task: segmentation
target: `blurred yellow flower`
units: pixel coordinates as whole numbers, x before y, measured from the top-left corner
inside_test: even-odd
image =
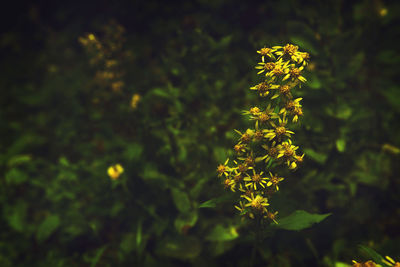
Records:
[[[110,166],[107,171],[107,172],[111,179],[115,180],[119,178],[119,177],[124,171],[123,167],[119,164],[115,164],[115,165]]]
[[[141,98],[142,97],[138,94],[134,94],[132,97],[131,102],[131,107],[132,109],[136,109]]]

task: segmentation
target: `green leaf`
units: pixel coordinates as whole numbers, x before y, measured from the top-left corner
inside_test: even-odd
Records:
[[[290,39],[292,43],[299,46],[299,50],[308,52],[312,54],[317,55],[318,53],[313,44],[305,38],[304,38],[300,36],[294,36],[290,38]]]
[[[137,228],[136,243],[137,247],[139,247],[141,245],[142,241],[142,222],[140,221]]]
[[[18,155],[14,156],[8,160],[7,164],[9,167],[13,167],[28,162],[32,160],[32,156],[27,154],[20,154],[22,155]]]
[[[308,82],[307,83],[308,87],[312,88],[313,89],[320,89],[322,85],[317,75],[313,74],[315,75],[309,75],[311,76],[307,78]]]
[[[151,91],[150,92],[151,95],[159,96],[163,98],[167,98],[167,99],[171,98],[171,96],[167,90],[165,89],[160,88],[156,88]]]
[[[184,192],[176,188],[172,188],[171,191],[174,202],[176,207],[180,212],[185,213],[190,211],[191,209],[191,203],[187,193]]]
[[[214,150],[214,156],[217,161],[221,163],[225,162],[227,158],[228,153],[226,149],[227,148],[219,147],[215,147]]]
[[[98,249],[95,256],[92,261],[90,267],[95,267],[99,261],[102,255],[107,247],[107,246],[108,245],[104,246]]]
[[[50,215],[46,217],[46,218],[39,226],[38,230],[36,234],[36,239],[39,241],[37,242],[41,242],[45,240],[59,227],[60,223],[60,218],[56,215]]]
[[[137,143],[134,143],[127,145],[124,154],[125,158],[129,160],[130,161],[137,161],[139,160],[143,150],[143,146]]]
[[[14,168],[12,169],[6,173],[5,179],[8,184],[19,184],[24,182],[28,179],[28,175],[24,172],[16,168]]]
[[[231,196],[227,195],[225,195],[220,197],[211,199],[206,201],[202,203],[197,207],[202,208],[215,208],[217,205],[218,204],[223,202],[231,198]]]
[[[330,215],[330,213],[326,214],[311,214],[303,210],[296,210],[296,211],[289,215],[289,216],[282,218],[278,220],[278,224],[274,226],[279,228],[289,230],[293,230],[297,231],[311,227],[314,223],[318,223],[320,222]]]
[[[327,159],[327,155],[316,151],[312,149],[308,148],[304,149],[305,156],[308,157],[321,164],[323,164],[325,163]]]
[[[70,165],[68,159],[65,157],[60,157],[59,160],[60,165],[67,167]]]
[[[383,264],[382,260],[384,259],[381,255],[371,248],[361,245],[359,245],[359,249],[368,257],[372,259],[375,263],[383,265]],[[387,266],[386,264],[383,266]]]
[[[26,218],[27,210],[27,206],[26,202],[19,201],[16,205],[12,206],[6,206],[5,209],[7,215],[6,216],[8,222],[11,227],[15,230],[21,232],[24,230]]]
[[[196,258],[200,253],[202,248],[201,243],[196,237],[188,236],[175,236],[173,237],[167,238],[162,241],[158,243],[156,250],[156,254],[171,258],[174,258],[186,260]]]
[[[135,241],[136,235],[133,233],[126,233],[128,234],[124,234],[124,236],[120,244],[120,247],[122,251],[126,253],[130,253],[130,252],[134,251],[135,247]]]
[[[178,231],[179,232],[185,232],[185,228],[188,227],[193,227],[196,223],[198,219],[198,214],[196,209],[195,211],[184,213],[179,214],[174,223],[175,227]]]
[[[381,90],[378,92],[382,93],[388,102],[392,107],[394,109],[398,112],[400,112],[400,90],[399,86],[391,86],[393,87],[388,87],[384,89],[386,90]]]
[[[216,206],[216,201],[215,199],[211,199],[211,200],[206,201],[200,204],[199,207],[200,208],[215,208]]]
[[[163,189],[167,188],[169,186],[169,182],[167,176],[164,174],[159,172],[156,165],[149,163],[151,164],[146,164],[142,173],[141,176],[144,181],[156,186],[157,186]]]
[[[225,227],[221,225],[216,225],[207,236],[206,239],[212,241],[228,241],[236,239],[239,235],[235,227],[231,226],[227,227]]]
[[[338,151],[340,152],[344,152],[346,147],[346,141],[343,139],[339,139],[337,140],[336,141],[336,146]]]

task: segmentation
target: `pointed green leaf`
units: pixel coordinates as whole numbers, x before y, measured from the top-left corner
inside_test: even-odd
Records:
[[[383,264],[382,260],[384,259],[381,255],[371,248],[365,246],[359,245],[359,249],[368,257],[372,259],[375,263],[383,265],[383,266],[387,266],[386,264],[384,265]]]
[[[24,182],[28,179],[28,175],[24,172],[16,168],[14,168],[12,169],[6,173],[5,179],[8,184],[19,184]]]
[[[200,253],[202,248],[201,243],[196,237],[190,236],[180,236],[178,235],[173,237],[167,238],[160,242],[156,248],[156,253],[165,257],[181,259],[192,259],[197,257]]]
[[[282,229],[298,231],[312,226],[312,224],[321,222],[323,220],[331,214],[311,214],[303,210],[296,210],[296,211],[289,215],[289,216],[279,219],[278,220],[278,224],[274,226]]]
[[[336,141],[336,146],[338,151],[340,152],[344,152],[346,147],[346,141],[343,139],[339,139],[337,140]]]
[[[56,215],[50,215],[46,217],[46,218],[39,226],[38,230],[36,234],[36,239],[40,242],[41,242],[47,239],[59,226],[60,222],[60,218]]]
[[[211,199],[206,201],[202,203],[197,207],[202,208],[215,208],[217,205],[218,204],[223,202],[231,198],[231,196],[229,195],[225,195],[220,197]]]
[[[107,247],[108,246],[104,246],[102,247],[97,250],[96,254],[91,263],[90,267],[95,267],[99,261],[102,255]]]
[[[185,213],[190,211],[191,209],[191,203],[187,193],[184,192],[176,188],[172,188],[171,191],[174,202],[176,207],[180,212]]]
[[[228,241],[236,239],[239,235],[235,227],[231,226],[227,227],[225,227],[221,225],[216,225],[207,236],[206,239],[212,241]]]

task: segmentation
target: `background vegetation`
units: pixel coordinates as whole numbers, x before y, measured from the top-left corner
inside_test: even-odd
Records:
[[[63,3],[18,3],[2,10],[0,44],[1,49],[0,146],[0,266],[246,266],[252,263],[258,266],[340,266],[353,260],[366,260],[356,246],[361,244],[399,260],[400,234],[399,129],[400,98],[399,81],[400,59],[398,48],[400,5],[394,1],[265,1],[261,2],[210,0],[176,2],[136,1]],[[254,251],[252,226],[242,221],[232,206],[231,193],[225,190],[216,175],[216,166],[232,154],[232,147],[237,139],[233,129],[246,129],[250,124],[240,112],[257,102],[257,96],[248,89],[257,82],[255,66],[260,57],[255,51],[264,46],[282,45],[291,42],[312,55],[306,75],[308,82],[297,95],[303,97],[304,119],[296,131],[295,141],[306,153],[304,165],[284,180],[272,203],[283,217],[299,209],[318,214],[332,213],[323,222],[301,231],[290,231],[271,227],[264,242]],[[102,44],[104,58],[96,59],[97,51],[81,44],[78,37],[86,37],[93,32]],[[119,179],[112,180],[107,174],[107,168],[118,162],[125,168]],[[214,208],[200,208],[201,203],[218,197]],[[131,99],[136,93],[141,99],[132,108]],[[106,59],[118,62],[107,66]]]

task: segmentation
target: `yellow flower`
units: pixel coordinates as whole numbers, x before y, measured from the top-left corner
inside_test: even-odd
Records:
[[[262,213],[266,213],[267,211],[266,206],[269,206],[268,199],[259,195],[254,196],[254,195],[255,194],[251,193],[250,197],[246,196],[244,196],[245,199],[249,201],[249,203],[245,204],[245,207],[250,207],[257,211]]]
[[[240,131],[236,130],[234,131],[237,133],[241,136],[239,140],[239,144],[243,144],[243,143],[245,144],[250,142],[254,134],[254,131],[250,129],[247,129],[245,133],[241,133]]]
[[[220,176],[225,175],[227,177],[229,176],[228,172],[232,171],[231,170],[227,165],[229,160],[229,157],[225,162],[224,164],[220,164],[217,168],[218,177],[222,177]]]
[[[256,173],[254,169],[253,170],[253,175],[251,176],[247,174],[246,175],[248,176],[243,179],[247,182],[245,185],[247,187],[254,188],[252,189],[257,190],[257,184],[263,188],[265,188],[266,181],[267,179],[266,177],[262,177],[263,173],[264,172]]]
[[[285,127],[287,123],[287,120],[284,115],[283,119],[279,118],[279,123],[277,126],[274,122],[270,122],[271,126],[275,129],[270,129],[264,130],[262,131],[267,134],[264,136],[270,140],[274,140],[272,139],[277,138],[279,142],[281,140],[283,136],[291,137],[291,134],[294,134],[294,132],[289,130]]]
[[[353,263],[353,267],[381,267],[381,265],[378,265],[374,262],[370,260],[366,262],[362,263],[359,263],[354,260],[352,261]]]
[[[269,58],[273,57],[272,50],[273,49],[268,48],[264,48],[266,47],[262,48],[258,51],[256,52],[259,53],[262,57],[262,62],[266,61],[265,60],[265,57],[271,57]]]
[[[229,189],[233,192],[235,192],[235,188],[236,184],[235,180],[228,178],[226,178],[223,183],[225,188],[231,188]]]
[[[395,262],[391,257],[387,256],[384,257],[386,258],[382,260],[382,262],[389,266],[396,267],[400,267],[400,262]]]
[[[301,162],[303,161],[304,153],[301,157],[296,155],[296,151],[299,147],[293,145],[291,140],[289,138],[289,140],[282,143],[279,147],[279,153],[277,157],[278,158],[282,158],[287,161],[286,162],[289,167],[289,169],[295,169],[298,165],[294,162],[297,161]]]
[[[123,167],[119,164],[115,164],[115,165],[109,167],[107,171],[107,172],[111,179],[115,180],[119,178],[119,177],[124,171]]]
[[[281,177],[279,177],[276,175],[274,175],[270,172],[269,171],[270,177],[271,178],[266,178],[269,180],[267,184],[267,186],[271,186],[273,185],[275,187],[276,191],[279,191],[279,187],[278,184],[283,180],[285,179]]]
[[[263,97],[267,96],[268,95],[270,90],[273,90],[279,88],[279,85],[277,85],[264,81],[254,86],[250,87],[250,90],[254,90],[258,91],[259,95]]]
[[[278,224],[277,220],[276,222],[276,217],[278,213],[278,211],[277,211],[273,213],[268,211],[266,217],[271,220],[276,224]]]
[[[132,109],[136,109],[141,98],[142,97],[138,94],[134,94],[132,97],[131,102],[131,107]]]
[[[122,81],[116,81],[112,83],[111,86],[112,90],[115,92],[120,92],[123,86],[124,86],[124,82]]]
[[[262,157],[261,157],[260,161],[263,160],[265,160],[265,163],[268,163],[268,161],[273,159],[277,158],[277,157],[279,153],[279,149],[277,145],[276,147],[276,143],[277,142],[273,141],[271,147],[265,144],[261,146],[267,151],[267,154]]]

